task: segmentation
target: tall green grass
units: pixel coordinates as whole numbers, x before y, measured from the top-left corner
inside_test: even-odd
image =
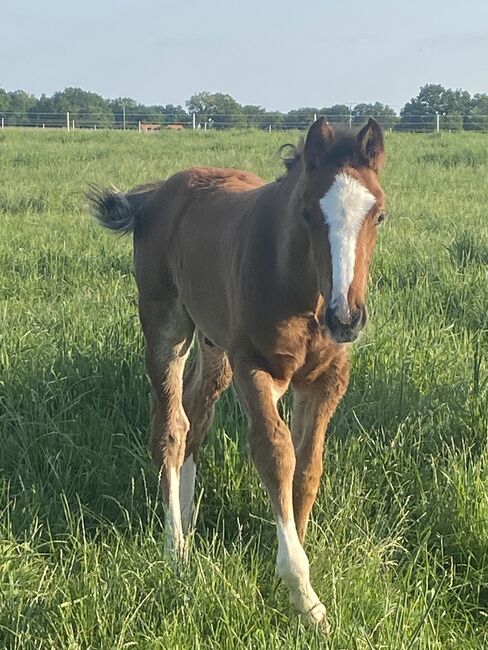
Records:
[[[275,151],[291,136],[278,133],[163,133],[154,137],[128,133],[6,130],[0,133],[0,301],[0,648],[302,649],[480,649],[488,647],[488,399],[487,176],[486,136],[473,134],[415,135],[387,134],[389,161],[382,180],[389,198],[388,219],[379,237],[369,289],[370,326],[354,349],[350,388],[331,425],[326,451],[326,469],[307,544],[314,586],[327,605],[334,632],[327,640],[305,627],[288,606],[286,590],[274,579],[275,535],[267,501],[246,454],[246,421],[231,390],[222,399],[204,451],[198,480],[199,514],[188,567],[174,567],[164,559],[161,497],[146,445],[150,392],[144,373],[129,241],[100,230],[86,214],[82,195],[89,181],[126,188],[192,165],[239,166],[271,180],[282,170]]]

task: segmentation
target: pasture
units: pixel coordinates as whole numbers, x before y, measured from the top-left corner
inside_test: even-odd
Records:
[[[325,451],[325,473],[306,544],[314,586],[328,608],[333,633],[326,639],[304,625],[288,606],[286,590],[274,577],[276,542],[268,502],[247,456],[246,421],[231,389],[222,399],[205,447],[197,481],[199,513],[188,566],[176,568],[165,560],[160,496],[147,445],[150,388],[145,376],[131,262],[131,238],[117,238],[95,225],[84,208],[83,193],[89,181],[126,188],[192,165],[238,166],[271,180],[283,170],[275,151],[283,143],[297,140],[297,134],[246,132],[182,132],[144,136],[129,132],[107,132],[7,130],[0,132],[0,334],[0,648],[123,649],[303,649],[482,649],[488,646],[488,256],[488,138],[484,134],[387,135],[388,164],[382,177],[388,200],[388,219],[379,236],[369,286],[370,323],[353,350],[350,388],[332,422]]]

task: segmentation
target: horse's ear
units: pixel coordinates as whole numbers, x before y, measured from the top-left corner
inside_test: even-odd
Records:
[[[313,123],[308,132],[305,143],[304,150],[304,159],[308,170],[312,170],[318,166],[320,159],[331,147],[334,141],[334,132],[330,124],[322,116]]]
[[[359,132],[357,136],[357,141],[361,159],[371,168],[376,171],[380,170],[384,163],[385,156],[383,131],[377,121],[373,118],[369,118],[368,122]]]

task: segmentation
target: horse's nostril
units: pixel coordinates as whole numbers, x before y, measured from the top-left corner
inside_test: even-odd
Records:
[[[361,318],[362,314],[362,311],[359,307],[351,316],[350,323],[350,327],[353,328],[357,326]]]
[[[365,304],[364,304],[362,305],[361,306],[361,327],[363,327],[364,328],[368,320],[368,312],[367,308]]]
[[[329,307],[327,307],[325,315],[325,322],[328,328],[333,332],[340,326],[340,324],[335,311]]]
[[[367,317],[367,310],[365,304],[360,304],[349,316],[348,322],[344,322],[339,318],[335,309],[328,307],[325,313],[325,323],[334,338],[338,342],[350,342],[356,339],[360,331],[366,323]]]

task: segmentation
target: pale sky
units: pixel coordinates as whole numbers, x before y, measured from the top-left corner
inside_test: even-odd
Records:
[[[271,110],[289,110],[297,107],[380,101],[399,109],[426,83],[441,83],[447,87],[462,88],[472,93],[488,91],[488,0],[439,1],[419,0],[317,0],[294,2],[287,0],[231,0],[223,1],[195,0],[80,0],[76,3],[56,0],[2,1],[0,12],[0,86],[8,90],[23,89],[38,96],[44,92],[49,95],[68,86],[78,86],[110,98],[129,96],[145,104],[183,104],[195,91],[227,92],[242,104],[260,104]]]

